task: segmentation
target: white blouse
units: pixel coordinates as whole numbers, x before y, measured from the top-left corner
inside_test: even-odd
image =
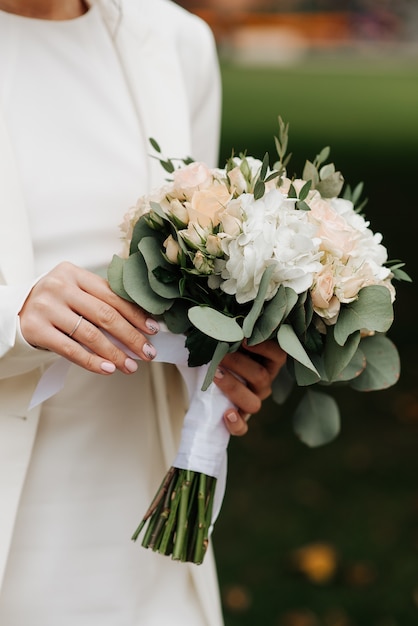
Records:
[[[190,576],[189,567],[143,549],[129,540],[164,475],[154,475],[149,468],[164,466],[148,366],[142,363],[135,375],[127,376],[117,372],[110,377],[102,377],[72,366],[63,390],[45,403],[18,514],[13,541],[0,600],[0,624],[12,626],[203,626],[207,623]],[[82,17],[62,22],[35,20],[0,12],[0,106],[4,109],[16,155],[30,218],[38,274],[47,271],[64,259],[94,270],[103,269],[120,246],[118,226],[125,211],[145,189],[144,165],[146,145],[114,48],[96,7]]]

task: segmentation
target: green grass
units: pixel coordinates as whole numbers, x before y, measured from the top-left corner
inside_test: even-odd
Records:
[[[337,441],[315,451],[302,445],[292,433],[290,416],[295,397],[286,408],[267,403],[259,416],[252,418],[249,436],[230,442],[228,490],[214,535],[224,607],[226,626],[415,626],[418,622],[418,438],[417,293],[416,284],[398,286],[394,325],[390,333],[400,350],[403,374],[398,385],[381,393],[361,394],[342,389],[335,392],[342,414],[343,431]],[[223,65],[224,107],[221,161],[229,155],[232,147],[260,157],[267,151],[273,156],[278,113],[290,124],[291,173],[301,172],[305,158],[312,158],[324,145],[330,145],[332,159],[351,184],[363,180],[369,201],[366,211],[373,230],[382,230],[391,257],[407,260],[409,274],[417,276],[416,184],[418,164],[418,64],[392,62],[327,61],[312,59],[303,67],[258,69]],[[329,582],[319,586],[290,568],[289,557],[297,547],[322,540],[332,545],[338,553],[338,567]],[[363,580],[352,575],[355,565],[362,565],[369,577]]]

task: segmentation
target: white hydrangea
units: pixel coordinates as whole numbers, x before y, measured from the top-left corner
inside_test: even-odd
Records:
[[[294,201],[287,199],[278,189],[273,189],[257,200],[250,194],[244,194],[234,202],[233,211],[236,218],[238,202],[241,214],[241,233],[233,238],[225,232],[222,241],[222,247],[227,259],[221,275],[223,280],[220,288],[227,293],[234,295],[239,303],[249,302],[256,297],[262,276],[267,266],[274,265],[274,271],[268,289],[266,299],[271,299],[282,284],[293,289],[300,294],[311,287],[314,274],[321,269],[320,261],[319,240],[315,237],[316,227],[308,221],[306,212],[295,209]],[[228,215],[228,206],[224,213],[220,215],[221,223],[224,215]]]

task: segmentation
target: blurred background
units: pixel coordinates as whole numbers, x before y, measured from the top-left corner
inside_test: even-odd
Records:
[[[398,385],[382,392],[362,393],[342,388],[335,391],[342,415],[342,433],[333,443],[314,450],[302,445],[293,433],[290,418],[297,394],[282,408],[268,401],[261,414],[251,419],[249,435],[230,443],[228,487],[213,538],[216,550],[226,626],[416,626],[418,622],[418,431],[417,298],[418,74],[418,0],[182,0],[178,3],[203,17],[214,30],[220,56],[224,94],[221,166],[233,148],[261,158],[267,150],[275,157],[274,139],[279,113],[290,126],[290,174],[301,173],[306,157],[312,160],[324,146],[331,145],[331,159],[352,186],[363,180],[368,203],[365,210],[373,230],[382,232],[390,259],[403,259],[414,283],[396,283],[395,322],[389,334],[400,350],[402,370]]]

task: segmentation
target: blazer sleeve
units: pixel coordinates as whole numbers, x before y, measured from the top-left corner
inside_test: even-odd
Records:
[[[14,286],[0,285],[0,380],[23,374],[37,369],[52,362],[56,356],[50,352],[35,348],[26,342],[21,333],[20,327],[19,312],[34,283],[24,285]]]

